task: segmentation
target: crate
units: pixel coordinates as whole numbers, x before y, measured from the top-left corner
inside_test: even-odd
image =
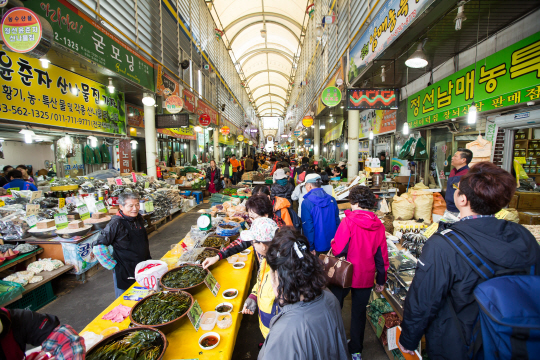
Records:
[[[51,282],[47,282],[47,283],[33,290],[26,294],[20,299],[5,307],[9,309],[24,309],[34,311],[36,311],[56,299],[56,296],[54,295]]]

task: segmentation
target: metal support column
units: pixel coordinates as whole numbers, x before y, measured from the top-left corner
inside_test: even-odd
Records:
[[[359,132],[360,113],[359,110],[348,110],[348,148],[349,154],[347,163],[349,178],[353,178],[353,177],[358,175],[359,146],[358,136]]]
[[[146,106],[145,104],[144,109],[145,133],[145,152],[146,150],[147,175],[157,177],[156,165],[157,151],[156,142],[157,144],[157,138],[155,124],[155,106]]]

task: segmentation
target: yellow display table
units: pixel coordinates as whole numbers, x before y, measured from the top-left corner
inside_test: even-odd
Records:
[[[241,310],[244,302],[251,290],[249,286],[254,262],[253,258],[254,254],[253,248],[249,248],[252,250],[248,256],[248,261],[243,269],[234,269],[225,259],[217,263],[210,270],[221,286],[216,298],[204,284],[197,288],[197,292],[192,293],[204,312],[214,310],[217,305],[223,302],[228,302],[233,305],[232,314],[233,324],[227,329],[221,329],[216,325],[212,331],[217,332],[221,338],[219,345],[211,350],[202,350],[198,343],[199,338],[206,332],[200,328],[196,331],[187,317],[183,319],[180,326],[174,331],[166,334],[169,344],[163,360],[184,359],[214,359],[231,359],[242,318]],[[135,305],[136,301],[123,300],[123,296],[117,299],[110,305],[89,324],[85,328],[81,333],[88,331],[99,334],[105,329],[116,326],[121,330],[128,328],[130,322],[129,317],[119,324],[101,318],[120,304],[131,307]],[[223,299],[223,291],[232,288],[236,289],[240,292],[237,297],[231,300]],[[168,252],[161,260],[165,261],[174,257]],[[132,286],[141,286],[136,283]],[[254,314],[249,316],[258,316]]]

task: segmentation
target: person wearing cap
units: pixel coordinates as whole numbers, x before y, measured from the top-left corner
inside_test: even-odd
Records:
[[[348,169],[347,171],[346,163],[342,161],[340,162],[339,162],[338,166],[340,170],[340,175],[341,179],[346,179],[348,174]]]
[[[304,234],[310,242],[310,250],[318,254],[328,252],[330,248],[330,243],[333,238],[340,223],[339,212],[336,200],[322,189],[322,180],[320,174],[308,174],[305,179],[305,189],[307,192],[301,206],[302,226]]]
[[[291,196],[294,190],[294,187],[288,180],[289,177],[283,168],[279,168],[281,169],[277,169],[273,176],[273,180],[274,182],[271,187],[271,194],[273,199],[277,197],[283,198],[288,200],[290,204],[292,204],[292,200]]]

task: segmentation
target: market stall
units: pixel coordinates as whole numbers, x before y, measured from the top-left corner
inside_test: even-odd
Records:
[[[249,285],[254,263],[253,250],[243,256],[242,267],[223,260],[209,269],[215,281],[206,276],[206,282],[186,290],[184,302],[190,297],[192,302],[187,315],[179,320],[168,323],[167,327],[159,327],[165,334],[168,344],[163,359],[231,359],[241,322],[240,312],[244,301],[250,291]],[[133,311],[131,318],[138,315],[134,308],[138,303],[133,298],[139,299],[149,294],[141,284],[135,283],[125,294],[117,299],[90,323],[81,333],[85,338],[101,340],[103,336],[112,335],[129,327],[130,321],[129,311]],[[205,257],[215,253],[203,255],[203,246],[223,247],[227,243],[213,243],[221,238],[215,235],[193,229],[175,247],[160,259],[168,265],[168,272],[156,281],[171,286],[166,282],[167,274],[188,267],[193,267],[192,261],[200,261]],[[206,335],[218,338],[217,346],[202,347],[200,339]],[[110,313],[115,313],[115,308],[126,312],[126,316],[111,319]],[[240,225],[229,225],[231,231],[238,231]],[[212,223],[215,227],[218,217],[213,217]],[[202,220],[199,226],[204,225]]]

